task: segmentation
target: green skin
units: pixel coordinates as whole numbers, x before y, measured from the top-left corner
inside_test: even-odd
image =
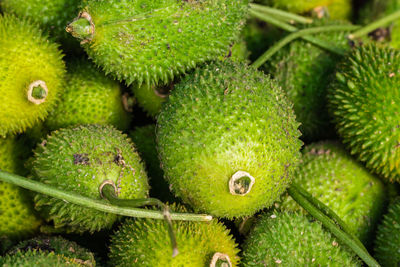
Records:
[[[306,41],[300,40],[292,42],[287,46],[280,50],[267,64],[266,70],[279,82],[283,89],[287,94],[289,99],[293,102],[297,120],[301,123],[300,130],[302,133],[302,139],[308,142],[325,139],[334,135],[334,130],[329,121],[328,113],[326,109],[326,90],[330,81],[330,77],[335,70],[335,66],[341,58]],[[322,33],[314,36],[344,49],[349,49],[347,37],[348,32],[332,32],[328,33]],[[314,23],[309,27],[315,27],[331,25],[344,24],[342,21],[321,20]]]
[[[41,224],[41,222],[34,209],[32,203],[32,198],[29,192],[17,186],[2,182],[0,182],[0,239],[9,239],[13,241],[33,235],[38,229]],[[6,139],[0,138],[0,169],[6,171],[23,175],[25,171],[22,165],[25,159],[24,145],[15,137],[10,137]],[[0,245],[0,251],[2,248],[3,240]]]
[[[2,81],[0,85],[0,102],[2,107],[0,111],[0,136],[21,132],[44,119],[55,105],[63,88],[65,67],[62,60],[62,56],[56,45],[48,41],[46,36],[42,35],[39,29],[29,21],[16,19],[14,16],[4,15],[0,17],[0,80]],[[44,103],[39,104],[35,104],[29,101],[27,96],[29,84],[40,79],[45,82],[48,89],[48,94]]]
[[[173,90],[174,82],[167,85],[152,85],[144,84],[140,86],[136,84],[131,86],[131,90],[132,90],[137,101],[139,106],[151,117],[155,118],[159,113],[161,109],[162,104],[167,101],[168,96],[171,90]],[[229,57],[231,60],[239,62],[246,62],[249,54],[244,40],[239,40],[241,41],[235,43],[224,56],[220,56],[219,60],[223,60]]]
[[[63,49],[69,52],[78,52],[79,44],[65,30],[67,23],[71,21],[72,18],[78,14],[81,0],[56,0],[58,1],[50,0],[0,0],[0,6],[4,13],[13,14],[20,18],[24,17],[36,23],[54,39],[63,44]]]
[[[336,266],[361,266],[355,255],[340,246],[328,231],[324,230],[319,222],[310,222],[306,216],[296,213],[274,211],[261,215],[255,227],[250,233],[244,244],[242,262],[242,266]]]
[[[400,83],[400,76],[397,72],[400,68],[400,52],[389,48],[376,47],[373,43],[353,50],[338,68],[335,81],[330,86],[328,92],[329,109],[335,123],[338,132],[346,146],[357,159],[365,164],[368,169],[391,181],[400,181],[400,151],[399,147],[400,131],[398,124],[400,117],[399,109],[400,95],[397,88]]]
[[[228,50],[229,45],[233,43],[244,24],[247,11],[247,0],[232,1],[228,0],[187,1],[165,0],[148,0],[144,1],[128,0],[116,1],[109,0],[105,1],[85,1],[83,10],[90,15],[95,28],[94,34],[90,33],[91,27],[89,22],[82,18],[71,23],[69,31],[77,38],[83,40],[82,46],[95,63],[103,68],[106,73],[111,73],[120,80],[125,80],[129,85],[133,82],[151,84],[167,83],[172,81],[174,77],[196,67],[200,63],[217,58]]]
[[[400,199],[398,198],[389,205],[388,213],[384,216],[383,220],[379,226],[378,226],[374,249],[375,253],[375,257],[382,266],[399,266],[400,262],[400,231],[399,227],[400,223]]]
[[[32,164],[32,174],[34,179],[62,189],[100,200],[99,187],[105,180],[111,180],[116,184],[118,196],[123,199],[146,198],[148,190],[147,176],[143,165],[130,140],[120,132],[111,126],[89,125],[73,128],[68,128],[53,132],[42,144],[37,147]],[[38,193],[35,198],[36,206],[47,220],[53,220],[56,228],[65,226],[70,232],[98,231],[105,228],[110,228],[117,218],[116,215],[85,208],[50,197]]]
[[[281,9],[286,10],[290,12],[301,14],[309,13],[318,8],[322,8],[326,9],[322,12],[326,12],[326,14],[321,14],[333,19],[351,19],[352,5],[351,0],[297,0],[262,0],[261,2],[266,5]],[[318,10],[317,13],[321,10]]]
[[[301,163],[294,176],[294,181],[330,208],[346,223],[349,228],[364,244],[368,245],[375,226],[380,216],[384,206],[386,192],[383,184],[378,178],[371,174],[359,163],[350,156],[339,143],[333,142],[322,142],[309,145],[304,149]],[[284,196],[282,205],[280,209],[294,211],[305,211],[289,197]]]
[[[164,178],[163,179],[164,174],[160,166],[160,162],[158,158],[158,154],[156,149],[156,145],[155,124],[139,127],[129,133],[129,136],[136,145],[137,150],[141,158],[144,160],[149,178],[150,188],[151,186],[150,196],[157,198],[164,202],[174,202],[178,200],[172,195]]]
[[[65,262],[75,263],[82,267],[83,265],[90,266],[96,266],[96,264],[93,253],[73,242],[65,239],[61,237],[47,237],[43,236],[23,241],[17,245],[7,252],[7,256],[13,259],[17,260],[16,258],[23,254],[25,258],[28,252],[37,252],[37,260],[47,257],[41,257],[52,252],[61,259]],[[53,260],[53,256],[49,256],[49,260]],[[27,264],[30,261],[26,260]],[[36,253],[32,253],[33,256]],[[52,264],[47,266],[53,266]]]
[[[166,223],[160,220],[144,219],[127,219],[116,233],[111,237],[110,254],[110,266],[163,266],[167,267],[184,266],[202,267],[209,266],[214,253],[219,252],[228,255],[233,266],[238,266],[239,259],[238,255],[239,251],[235,242],[226,227],[215,219],[208,223],[181,221],[175,221],[173,225],[176,236],[179,253],[176,257],[172,257],[172,250]],[[172,205],[171,209],[186,213],[186,209]]]
[[[174,87],[173,82],[169,85],[164,86],[160,85],[159,86],[153,85],[143,84],[141,85],[135,84],[130,87],[136,99],[139,106],[151,117],[155,118],[159,113],[161,109],[162,104],[168,99],[169,91]]]
[[[46,124],[50,130],[54,130],[70,126],[84,124],[110,124],[121,130],[128,130],[130,122],[130,116],[124,109],[122,101],[120,84],[106,76],[91,63],[83,59],[69,61],[68,67],[67,80],[64,93],[61,97],[61,101],[53,112],[49,116],[46,121]]]
[[[157,124],[157,138],[159,155],[163,170],[173,192],[196,210],[227,218],[248,216],[263,208],[268,207],[283,193],[289,184],[300,155],[299,151],[301,144],[293,111],[285,96],[276,83],[263,74],[243,64],[227,61],[212,63],[184,78],[174,89],[158,117]],[[231,194],[229,190],[229,181],[234,173],[240,171],[248,172],[256,180],[250,192],[244,196]]]

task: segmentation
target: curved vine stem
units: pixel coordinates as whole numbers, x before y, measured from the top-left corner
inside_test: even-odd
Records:
[[[249,5],[252,10],[258,11],[280,18],[289,22],[289,23],[293,23],[295,22],[304,24],[308,24],[313,22],[314,21],[310,18],[305,17],[285,11],[258,4],[250,3]]]
[[[316,198],[311,195],[311,194],[301,187],[296,184],[294,186],[298,192],[313,205],[317,208],[332,220],[345,232],[350,235],[352,239],[357,242],[359,246],[363,248],[367,251],[366,249],[359,239],[355,236],[347,225],[336,213],[323,203]]]
[[[164,215],[162,212],[128,207],[122,207],[110,204],[104,201],[92,199],[72,192],[68,192],[40,182],[28,179],[19,175],[13,174],[0,170],[0,181],[6,182],[12,184],[40,193],[44,194],[75,204],[105,212],[126,216],[143,218],[164,219]],[[213,216],[202,214],[180,213],[171,213],[171,220],[198,221],[211,221]]]
[[[275,26],[289,32],[297,32],[298,30],[297,28],[291,25],[281,21],[278,19],[271,16],[266,15],[260,12],[250,9],[250,14],[259,19]],[[306,36],[301,36],[299,37],[317,46],[335,54],[340,55],[344,55],[345,51],[342,49],[338,48],[330,43],[314,37],[309,35],[304,35]]]
[[[135,208],[147,205],[157,206],[162,209],[165,220],[168,226],[168,232],[170,237],[172,249],[173,249],[172,258],[179,254],[178,253],[176,238],[174,232],[172,224],[171,216],[169,211],[169,207],[163,203],[159,200],[154,198],[140,199],[120,199],[117,195],[115,191],[115,184],[114,186],[108,183],[101,186],[100,193],[103,198],[107,200],[114,205],[126,207],[131,207]]]
[[[319,221],[343,244],[347,245],[351,249],[369,266],[380,266],[376,260],[370,255],[366,249],[357,238],[352,235],[347,233],[338,226],[338,221],[336,221],[331,218],[324,213],[324,209],[319,208],[311,202],[300,192],[305,192],[301,187],[296,184],[292,184],[288,191],[289,195],[312,216]],[[332,215],[333,211],[330,211],[329,214]],[[337,218],[337,215],[332,216]],[[349,229],[346,226],[345,229]]]
[[[373,31],[378,28],[385,26],[391,22],[400,19],[400,10],[397,11],[389,15],[371,23],[361,28],[355,32],[351,34],[347,35],[349,39],[353,40],[369,33]]]
[[[290,34],[281,40],[271,47],[252,64],[253,67],[257,68],[262,65],[284,46],[294,40],[301,37],[305,37],[305,35],[313,34],[317,33],[333,31],[350,31],[358,28],[358,26],[352,25],[329,25],[331,26],[326,26],[309,28],[297,31]]]

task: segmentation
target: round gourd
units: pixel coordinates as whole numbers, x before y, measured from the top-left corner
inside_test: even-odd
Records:
[[[43,35],[37,26],[26,20],[22,20],[10,15],[1,15],[0,20],[0,100],[1,105],[0,114],[0,136],[22,132],[27,128],[32,126],[45,118],[54,106],[63,88],[65,67],[62,60],[62,56],[56,45],[47,40],[47,36]]]
[[[130,120],[129,114],[125,111],[121,94],[121,87],[118,82],[106,76],[91,63],[83,59],[71,60],[68,65],[65,90],[61,97],[60,102],[52,113],[51,113],[46,121],[46,124],[50,130],[54,130],[70,126],[84,124],[109,124],[121,130],[125,130],[129,128]]]
[[[106,180],[112,180],[116,186],[117,195],[123,199],[146,198],[148,189],[147,176],[142,163],[131,142],[126,136],[111,126],[85,125],[74,128],[65,128],[52,132],[50,136],[36,148],[34,158],[32,162],[32,174],[34,179],[67,191],[73,192],[96,199],[101,199],[99,192],[100,185]],[[83,207],[41,194],[36,194],[35,199],[36,206],[47,220],[53,220],[55,228],[65,226],[68,232],[80,232],[87,231],[92,232],[111,227],[113,223],[117,218],[116,214],[106,213]]]
[[[328,106],[338,132],[344,143],[350,151],[354,155],[370,170],[391,181],[400,181],[400,151],[399,147],[400,133],[399,123],[400,119],[400,94],[398,88],[400,84],[400,52],[389,48],[378,47],[373,44],[356,48],[343,60],[336,73],[336,78],[329,88],[328,93]]]
[[[363,242],[367,245],[371,240],[371,235],[384,207],[386,192],[383,184],[378,178],[371,174],[358,162],[349,155],[339,143],[329,141],[329,142],[314,143],[305,147],[301,162],[294,175],[294,181],[335,212],[347,225],[352,232]],[[283,198],[282,209],[293,211],[305,211],[289,196]]]
[[[208,266],[212,267],[221,266],[231,267],[238,266],[239,259],[238,254],[239,250],[235,242],[229,232],[223,224],[215,220],[206,223],[202,222],[174,221],[173,225],[176,237],[179,253],[173,258],[168,230],[165,222],[161,220],[147,219],[127,219],[115,234],[111,237],[110,254],[110,262],[112,266],[163,266],[167,267],[184,266],[188,266],[199,267]],[[172,208],[180,212],[186,212],[186,208],[180,207],[176,208],[173,204]]]
[[[277,84],[267,76],[243,64],[226,61],[212,63],[186,77],[175,87],[157,119],[157,138],[159,155],[164,173],[172,191],[196,210],[227,218],[248,216],[263,208],[268,207],[283,193],[289,184],[298,160],[301,143],[298,138],[299,134],[292,107]]]
[[[330,233],[324,229],[320,223],[316,221],[312,222],[304,215],[296,213],[272,211],[274,212],[262,214],[258,220],[254,228],[249,234],[244,244],[243,251],[242,266],[312,266],[362,266],[356,256],[344,247],[340,246]]]
[[[13,241],[30,236],[36,232],[41,224],[41,220],[36,213],[33,206],[33,200],[30,192],[25,190],[20,187],[4,182],[0,182],[0,238],[5,238]],[[15,137],[9,137],[5,139],[0,138],[0,170],[21,175],[25,174],[24,165],[24,157],[27,153],[23,144]],[[2,246],[0,243],[0,250]]]

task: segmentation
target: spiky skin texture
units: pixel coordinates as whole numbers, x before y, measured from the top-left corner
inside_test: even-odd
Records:
[[[46,120],[46,124],[50,130],[54,130],[70,126],[84,124],[109,124],[121,130],[125,130],[129,128],[130,121],[130,117],[124,109],[122,101],[120,84],[116,81],[106,76],[91,63],[83,59],[70,61],[67,66],[68,70],[65,90],[58,105]]]
[[[226,52],[231,44],[235,41],[240,30],[244,24],[247,12],[247,0],[239,0],[235,1],[225,0],[189,1],[163,0],[148,0],[144,1],[126,0],[116,2],[111,0],[105,1],[85,1],[84,10],[90,14],[95,26],[95,32],[92,40],[82,46],[97,65],[101,66],[106,73],[111,73],[120,80],[125,80],[129,85],[133,82],[150,84],[167,83],[173,80],[174,76],[183,73],[208,60],[215,59]]]
[[[13,248],[2,258],[0,256],[0,265],[3,266],[27,267],[34,266],[41,266],[45,267],[50,266],[96,266],[96,263],[93,254],[89,251],[79,246],[74,242],[72,242],[60,237],[41,237],[23,241]]]
[[[173,87],[172,83],[169,85],[164,86],[162,85],[154,85],[144,84],[140,85],[136,84],[131,85],[131,89],[139,106],[151,117],[155,118],[159,114],[162,104],[167,100],[169,92]]]
[[[376,223],[380,215],[384,205],[386,192],[383,184],[379,179],[372,175],[359,163],[350,156],[339,143],[333,142],[322,142],[309,145],[304,149],[301,162],[294,176],[294,181],[302,186],[306,190],[330,208],[347,224],[350,229],[363,243],[367,244],[370,239]],[[281,209],[285,210],[298,211],[305,211],[290,197],[284,197]]]
[[[275,211],[272,213],[267,213],[262,215],[244,243],[242,263],[243,266],[337,266],[361,266],[354,255],[341,247],[328,231],[324,230],[320,222],[315,221],[311,222],[306,216],[298,213],[280,212]]]
[[[161,168],[156,147],[156,140],[155,127],[154,123],[149,125],[136,128],[128,134],[131,139],[136,146],[138,153],[145,163],[147,172],[149,177],[149,181],[151,189],[150,192],[150,196],[154,197],[166,202],[172,202],[176,201],[169,189],[169,186],[163,177],[164,174]]]
[[[378,226],[374,249],[375,253],[375,257],[382,266],[399,266],[400,262],[400,199],[398,198],[389,205],[388,214],[385,214],[383,220],[379,226]]]
[[[59,255],[57,255],[53,252],[47,253],[40,251],[33,250],[35,251],[28,251],[24,253],[22,252],[18,252],[12,255],[7,255],[3,257],[0,257],[0,265],[4,267],[33,267],[31,266],[40,267],[56,266],[59,267],[81,267],[86,266],[75,262],[71,262]]]
[[[33,202],[32,197],[29,192],[17,186],[8,183],[0,182],[0,238],[6,238],[12,240],[17,240],[34,234],[38,229],[41,224],[41,220],[37,216],[33,207]],[[11,173],[22,174],[24,173],[23,166],[23,159],[20,157],[25,154],[24,148],[15,137],[9,137],[6,139],[0,138],[0,169]],[[0,243],[0,250],[2,246]]]
[[[32,126],[40,120],[44,119],[55,104],[62,89],[65,69],[61,54],[56,45],[48,41],[46,38],[36,26],[26,20],[21,20],[9,15],[2,15],[0,18],[0,99],[1,106],[0,115],[0,136],[24,131],[27,128]],[[37,80],[41,80],[45,82],[48,88],[48,94],[44,103],[37,105],[29,101],[27,97],[28,85]]]
[[[176,257],[172,257],[172,249],[166,223],[162,220],[146,219],[127,219],[116,233],[111,237],[110,254],[110,262],[112,266],[156,266],[177,267],[189,266],[198,267],[209,266],[213,255],[218,252],[228,255],[233,266],[237,266],[239,261],[238,255],[239,250],[228,229],[221,223],[215,219],[206,223],[202,222],[174,221],[173,225],[176,237],[179,253]],[[173,204],[172,209],[181,212],[187,212],[183,207],[176,208]]]
[[[175,82],[172,82],[167,85],[153,85],[143,84],[140,86],[136,84],[132,85],[131,88],[139,106],[151,117],[155,118],[159,113],[161,109],[162,104],[168,99],[168,96],[173,89]],[[249,54],[246,46],[246,42],[242,39],[231,46],[229,50],[219,57],[220,60],[224,60],[228,58],[233,61],[242,62],[247,62]]]
[[[227,61],[212,63],[184,78],[173,90],[168,102],[164,104],[157,121],[157,136],[159,156],[163,170],[173,192],[196,210],[227,218],[248,216],[263,208],[270,206],[285,190],[289,184],[293,173],[299,159],[301,142],[298,138],[299,134],[292,107],[277,84],[266,75],[242,64]],[[254,177],[255,182],[250,192],[244,196],[230,194],[229,189],[229,180],[237,171],[245,171]]]
[[[45,142],[37,147],[32,164],[32,174],[35,179],[58,188],[100,200],[99,187],[104,180],[112,180],[118,188],[117,194],[121,199],[146,198],[148,189],[147,177],[143,165],[130,140],[123,134],[111,126],[88,125],[74,128],[67,128],[52,132]],[[104,228],[110,228],[117,217],[116,215],[86,208],[44,195],[38,193],[35,197],[36,207],[40,210],[47,220],[53,220],[56,228],[66,226],[70,232],[98,231]]]
[[[289,99],[293,102],[297,120],[301,123],[300,130],[302,133],[302,139],[308,142],[324,139],[333,136],[334,129],[329,122],[329,117],[326,108],[326,93],[327,87],[330,81],[330,77],[335,70],[335,66],[341,58],[331,53],[308,42],[299,39],[290,43],[290,44],[279,51],[267,64],[267,69],[271,74],[279,83],[287,94]],[[340,48],[345,49],[349,49],[347,37],[348,32],[336,31],[317,34],[315,36]],[[329,20],[318,20],[309,27],[315,27],[331,25],[345,24],[344,22]]]
[[[55,255],[62,259],[66,262],[75,263],[81,266],[85,265],[94,267],[96,264],[93,253],[73,242],[65,239],[61,237],[49,237],[41,236],[29,240],[21,241],[18,245],[14,246],[11,250],[7,252],[7,255],[23,255],[29,251],[33,251],[40,252],[38,255],[42,254],[47,254],[51,252],[55,253]]]
[[[82,0],[56,0],[58,1],[50,0],[2,0],[0,3],[0,7],[4,13],[11,13],[20,18],[25,17],[41,26],[42,29],[47,32],[52,38],[63,43],[66,48],[70,48],[73,44],[77,45],[77,43],[65,30],[67,23],[71,21],[73,17],[77,15],[79,10],[79,5]]]
[[[377,47],[371,44],[353,50],[338,68],[335,81],[331,84],[328,93],[329,110],[336,125],[337,131],[348,148],[359,160],[365,163],[368,169],[391,181],[400,181],[400,151],[399,147],[400,135],[399,121],[400,93],[397,89],[400,83],[400,76],[398,71],[400,67],[400,52],[389,48]]]

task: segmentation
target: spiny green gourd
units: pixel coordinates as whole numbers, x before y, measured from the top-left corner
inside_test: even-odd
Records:
[[[41,221],[37,215],[33,207],[33,199],[29,192],[19,187],[4,182],[0,182],[0,239],[3,238],[9,239],[13,241],[32,235],[36,232],[41,224]],[[0,169],[4,171],[21,175],[25,173],[23,169],[24,162],[25,148],[16,137],[9,137],[5,139],[0,138]],[[0,244],[0,249],[1,251],[2,244]]]
[[[174,89],[158,117],[157,124],[157,136],[159,156],[163,170],[173,192],[194,207],[195,211],[203,211],[218,216],[229,218],[253,215],[258,210],[270,206],[285,190],[289,184],[300,155],[299,151],[301,144],[298,127],[291,105],[277,84],[267,76],[243,64],[226,61],[212,63],[184,78]]]
[[[323,229],[322,224],[316,221],[311,221],[304,215],[298,213],[282,212],[275,211],[261,215],[254,228],[245,241],[243,251],[242,266],[339,266],[361,266],[354,254],[339,245],[329,232]]]
[[[325,16],[334,19],[350,19],[352,11],[352,0],[300,0],[262,0],[262,3],[277,8],[286,10],[290,12],[302,14],[307,13],[313,12],[317,17],[321,17]]]
[[[47,40],[47,36],[43,35],[37,26],[26,20],[21,20],[9,15],[1,15],[0,20],[0,100],[1,105],[0,114],[0,136],[24,131],[27,128],[44,119],[55,104],[59,94],[62,90],[65,68],[61,54],[56,45]]]
[[[70,126],[82,124],[110,124],[121,130],[125,130],[129,128],[130,120],[130,116],[124,108],[120,84],[116,81],[106,76],[92,64],[86,60],[82,59],[75,59],[67,63],[67,73],[65,90],[61,97],[61,101],[55,109],[46,120],[46,124],[50,130],[53,130]]]
[[[302,159],[300,164],[294,175],[294,181],[334,211],[347,225],[350,229],[360,240],[366,244],[369,242],[384,205],[386,192],[383,184],[378,178],[371,174],[359,163],[350,156],[339,143],[333,142],[322,142],[309,145],[304,149]],[[285,210],[298,211],[304,211],[301,207],[294,202],[290,197],[284,197],[281,208]]]
[[[149,125],[140,127],[136,127],[134,130],[129,133],[129,136],[132,140],[135,145],[140,156],[144,161],[149,178],[150,188],[150,196],[157,198],[163,201],[169,202],[176,201],[176,200],[171,193],[167,184],[164,178],[164,174],[161,168],[156,147],[156,140],[155,127],[154,123]]]
[[[143,165],[130,140],[123,134],[111,126],[87,125],[74,128],[67,128],[52,132],[44,142],[36,148],[32,164],[32,174],[34,179],[67,191],[76,193],[96,199],[100,199],[99,187],[106,180],[112,180],[116,186],[117,195],[123,199],[146,198],[148,189],[147,177]],[[92,232],[111,227],[117,216],[113,214],[86,208],[44,195],[38,193],[35,197],[36,206],[47,220],[53,220],[55,228],[66,226],[68,231],[75,232],[87,231]]]
[[[388,212],[384,217],[380,225],[378,226],[374,249],[376,258],[382,266],[399,266],[400,262],[400,199],[398,198],[389,205]]]
[[[84,7],[78,17],[72,23],[68,25],[67,30],[80,40],[85,50],[95,63],[103,68],[106,73],[111,73],[120,80],[125,80],[129,85],[133,82],[150,84],[167,83],[173,80],[174,76],[181,74],[208,60],[215,59],[226,52],[231,44],[235,41],[245,21],[248,1],[244,0],[231,1],[227,0],[186,1],[166,0],[148,0],[144,1],[126,0],[116,2],[111,0],[105,1],[85,1],[82,6]]]
[[[343,60],[336,73],[336,80],[329,86],[328,95],[329,109],[335,123],[337,130],[343,141],[351,152],[361,161],[365,163],[368,169],[391,181],[400,181],[400,151],[399,147],[400,133],[399,121],[400,95],[398,88],[400,84],[400,52],[389,48],[378,47],[372,44],[356,48]]]
[[[127,219],[116,233],[111,237],[110,254],[110,262],[112,266],[163,266],[167,267],[184,266],[188,266],[199,267],[208,266],[212,267],[221,266],[233,267],[238,265],[239,259],[238,254],[239,250],[235,242],[226,227],[215,219],[207,223],[202,222],[174,221],[173,225],[176,237],[179,254],[172,258],[172,249],[169,243],[169,235],[166,223],[162,220],[146,219]],[[181,212],[188,212],[183,206],[178,206],[172,205],[171,209]]]
[[[302,133],[302,138],[307,142],[324,139],[334,135],[334,129],[329,122],[329,117],[326,108],[326,92],[332,73],[334,72],[336,63],[340,60],[340,57],[331,53],[304,40],[297,40],[292,42],[287,46],[280,50],[267,64],[267,71],[279,82],[283,89],[287,94],[289,99],[293,102],[297,120],[301,123],[300,130]],[[330,43],[344,50],[349,49],[347,37],[348,31],[335,31],[316,34],[315,37]],[[309,26],[313,27],[346,24],[345,22],[323,19],[325,20],[318,20]]]
[[[0,256],[0,265],[3,266],[27,267],[34,266],[63,266],[96,266],[96,264],[93,253],[81,247],[74,242],[65,239],[61,237],[39,237],[29,240],[23,241],[10,250],[2,259]]]
[[[55,40],[63,43],[63,49],[67,49],[69,51],[78,51],[79,45],[77,45],[75,40],[65,31],[65,27],[79,11],[79,5],[82,0],[56,0],[58,1],[50,0],[2,0],[0,3],[0,7],[4,13],[11,14],[11,13],[20,18],[25,17],[41,26],[42,29],[48,33],[50,37],[54,38]]]

